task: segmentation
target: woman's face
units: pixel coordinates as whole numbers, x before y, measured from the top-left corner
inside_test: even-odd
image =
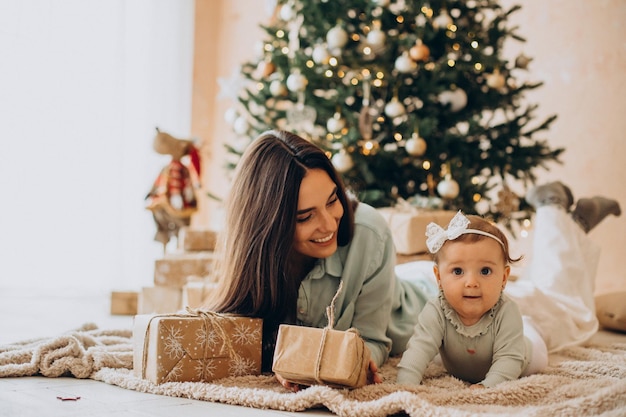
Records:
[[[294,250],[302,255],[313,258],[325,258],[331,256],[337,249],[337,233],[340,220],[344,212],[343,207],[337,195],[337,186],[323,169],[310,169],[304,177],[300,186],[296,222],[296,227],[294,243]]]

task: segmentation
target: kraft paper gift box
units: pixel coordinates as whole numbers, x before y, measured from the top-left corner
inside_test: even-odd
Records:
[[[135,291],[111,291],[110,310],[110,315],[136,315],[138,312],[138,304],[139,292]]]
[[[182,292],[182,304],[184,307],[197,308],[201,308],[208,295],[217,287],[217,283],[213,283],[202,281],[191,281],[184,285]]]
[[[356,331],[341,331],[328,328],[314,328],[291,325],[281,325],[279,329],[272,367],[273,372],[293,383],[308,385],[320,384],[340,388],[357,388],[366,385],[370,359],[370,353],[363,340]]]
[[[179,231],[179,249],[186,251],[214,251],[216,243],[217,233],[216,231],[207,229],[200,229],[185,227]]]
[[[260,375],[261,368],[262,319],[219,314],[203,311],[190,311],[166,315],[136,315],[133,328],[133,372],[137,376],[157,384],[168,382],[207,382],[231,376]]]
[[[403,207],[386,207],[378,209],[388,223],[391,230],[397,253],[401,255],[413,255],[427,252],[425,231],[427,226],[430,222],[436,223],[445,228],[457,212],[455,211],[426,209],[420,209],[412,207]]]
[[[212,264],[215,257],[214,252],[191,252],[187,253],[183,252],[168,254],[163,258],[155,261],[154,282],[157,285],[161,285],[181,288],[191,279],[202,279],[210,274]]]
[[[158,285],[151,287],[143,287],[138,297],[138,303],[137,314],[151,314],[174,313],[178,311],[182,308],[182,290],[179,288]]]

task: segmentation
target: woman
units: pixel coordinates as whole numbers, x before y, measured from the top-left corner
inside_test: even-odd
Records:
[[[328,324],[325,312],[343,279],[343,288],[335,303],[335,329],[346,330],[352,327],[358,329],[372,356],[372,380],[377,382],[376,368],[384,363],[390,354],[401,354],[411,334],[416,318],[426,301],[429,287],[436,295],[436,286],[430,283],[413,283],[397,279],[394,273],[395,251],[390,230],[381,215],[370,206],[357,202],[347,194],[343,184],[329,159],[321,149],[296,135],[282,131],[270,131],[263,134],[248,147],[237,167],[226,209],[226,227],[218,245],[223,254],[215,270],[223,284],[209,306],[217,311],[264,318],[263,353],[263,370],[270,370],[278,324],[289,323],[322,328]]]

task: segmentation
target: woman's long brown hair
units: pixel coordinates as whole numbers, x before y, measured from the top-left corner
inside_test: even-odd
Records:
[[[349,201],[343,183],[326,154],[319,147],[292,133],[274,130],[263,133],[247,148],[237,167],[231,190],[226,203],[226,225],[220,236],[217,250],[219,254],[214,270],[220,284],[217,291],[209,301],[208,307],[215,311],[264,318],[264,338],[274,333],[280,323],[294,323],[296,318],[296,305],[300,280],[293,272],[296,267],[291,264],[296,222],[296,217],[300,185],[309,169],[323,169],[338,187],[337,195],[344,209],[338,232],[338,244],[344,246],[351,240],[354,226],[353,202]]]

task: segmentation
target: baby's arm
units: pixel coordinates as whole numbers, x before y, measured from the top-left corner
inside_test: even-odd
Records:
[[[508,301],[502,306],[499,319],[493,324],[498,326],[495,337],[493,348],[493,355],[492,364],[484,380],[479,383],[485,387],[492,387],[502,382],[519,378],[523,371],[526,363],[526,345],[523,332],[523,324],[520,312],[516,304],[512,301]]]
[[[438,351],[443,339],[443,325],[435,305],[432,301],[428,302],[420,314],[412,336],[409,341],[406,349],[398,366],[397,382],[403,384],[420,384],[422,380],[423,374],[430,361],[434,358]]]

